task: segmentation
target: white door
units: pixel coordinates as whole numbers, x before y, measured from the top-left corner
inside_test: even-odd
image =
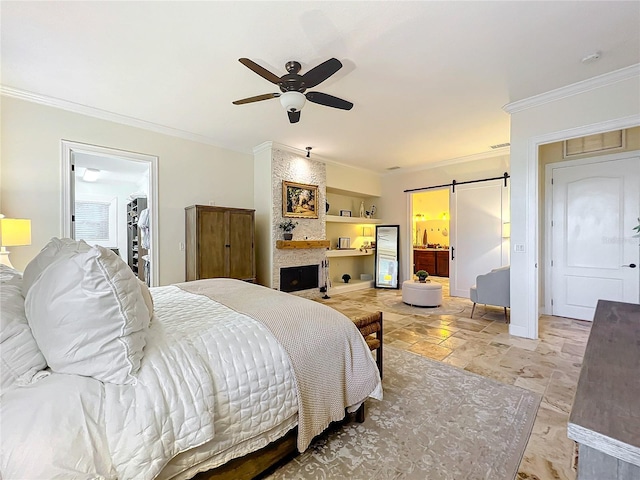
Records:
[[[598,299],[637,303],[639,299],[639,274],[640,252],[637,238],[632,238],[640,215],[640,158],[636,153],[633,157],[580,165],[552,168],[552,182],[551,279],[552,315],[592,321]]]
[[[476,283],[476,277],[503,265],[503,249],[505,243],[502,238],[503,212],[507,212],[506,202],[508,202],[508,188],[504,186],[504,180],[493,180],[463,185],[456,185],[455,190],[450,196],[450,209],[451,215],[450,228],[451,232],[450,267],[450,296],[469,297],[469,288]]]

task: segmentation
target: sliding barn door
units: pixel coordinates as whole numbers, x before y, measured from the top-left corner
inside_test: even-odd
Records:
[[[504,241],[502,236],[504,219],[503,212],[508,212],[508,189],[502,180],[487,181],[463,185],[456,185],[450,196],[451,229],[450,270],[450,296],[469,297],[470,287],[476,284],[476,277],[504,264],[504,258],[509,258],[504,249],[508,249],[508,240]]]

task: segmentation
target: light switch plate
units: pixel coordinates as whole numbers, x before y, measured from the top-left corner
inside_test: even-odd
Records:
[[[515,244],[514,247],[514,252],[517,253],[524,253],[525,251],[525,245],[523,244]]]

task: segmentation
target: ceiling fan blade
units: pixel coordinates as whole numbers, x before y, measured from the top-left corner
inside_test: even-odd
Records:
[[[239,100],[238,100],[231,102],[235,105],[238,105],[255,102],[269,99],[279,97],[281,93],[268,93],[270,94],[265,94],[246,98]]]
[[[301,112],[299,111],[294,111],[296,112],[287,111],[290,123],[295,123],[299,122]]]
[[[239,61],[244,65],[253,71],[267,80],[275,84],[280,84],[280,78],[266,69],[251,60],[247,58],[240,58]]]
[[[349,110],[353,107],[353,103],[347,101],[334,96],[319,92],[309,92],[304,95],[309,101],[314,103],[331,107],[345,110]]]
[[[335,58],[332,58],[328,60],[310,70],[303,75],[302,78],[305,88],[311,88],[316,86],[338,71],[342,66],[341,62]]]

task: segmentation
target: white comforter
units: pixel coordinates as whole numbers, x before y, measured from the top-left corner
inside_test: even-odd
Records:
[[[268,330],[259,323],[203,296],[186,293],[175,286],[154,288],[155,313],[136,386],[121,386],[105,384],[91,378],[54,373],[30,386],[11,390],[0,398],[1,437],[0,472],[4,480],[16,478],[55,479],[153,479],[176,454],[214,439],[217,451],[226,451],[296,416],[297,408],[295,382],[287,354]],[[233,455],[248,453],[237,448]]]

